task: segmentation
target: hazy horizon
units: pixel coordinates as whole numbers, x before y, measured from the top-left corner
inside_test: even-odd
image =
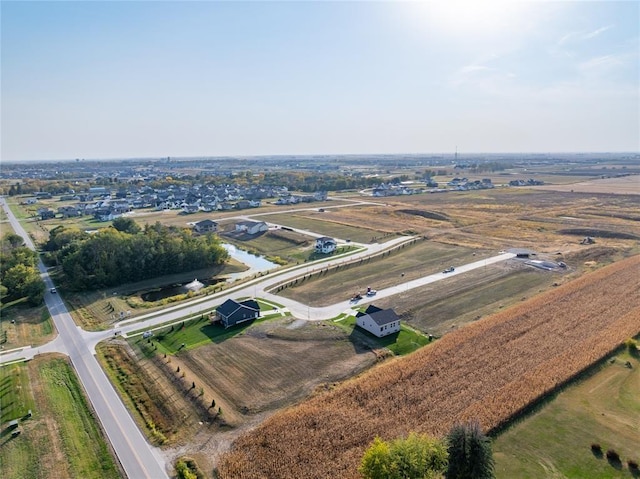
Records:
[[[33,2],[3,1],[0,5],[2,15],[1,154],[2,162],[147,159],[334,155],[418,155],[477,154],[633,153],[640,151],[640,2],[208,2]]]

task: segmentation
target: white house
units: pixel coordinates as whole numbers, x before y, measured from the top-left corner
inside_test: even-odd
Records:
[[[235,230],[238,232],[245,232],[250,235],[254,235],[264,231],[268,231],[268,225],[264,222],[243,221],[235,224]]]
[[[319,253],[323,253],[325,254],[330,253],[336,250],[337,246],[337,242],[333,238],[327,237],[321,237],[316,239],[315,251]]]
[[[391,309],[382,310],[375,307],[369,307],[366,313],[356,317],[356,325],[378,337],[383,337],[400,331],[400,319],[395,312]]]

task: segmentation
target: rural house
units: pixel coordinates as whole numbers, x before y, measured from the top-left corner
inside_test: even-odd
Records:
[[[333,238],[327,237],[321,237],[316,239],[315,252],[322,253],[326,254],[335,251],[337,246],[337,242]]]
[[[245,232],[250,235],[254,235],[264,231],[268,231],[268,226],[265,222],[244,221],[236,223],[235,228],[236,232]]]
[[[383,337],[400,331],[400,319],[392,309],[388,309],[384,310],[371,305],[367,309],[365,313],[360,313],[356,315],[356,325],[378,337]]]
[[[245,321],[256,319],[260,316],[260,309],[256,300],[247,300],[240,302],[230,299],[228,299],[216,309],[216,317],[215,321],[219,321],[227,328]]]
[[[194,224],[194,230],[198,233],[208,233],[217,231],[218,224],[216,222],[209,219],[205,219]]]

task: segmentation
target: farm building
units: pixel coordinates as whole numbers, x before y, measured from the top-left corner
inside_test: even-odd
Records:
[[[326,254],[335,251],[337,246],[337,242],[333,238],[327,237],[321,237],[316,239],[315,252],[322,253]]]
[[[205,219],[194,224],[194,230],[198,233],[206,233],[213,232],[217,231],[218,223],[209,219]]]
[[[392,309],[388,309],[384,310],[371,305],[367,309],[365,313],[360,313],[356,315],[356,325],[378,337],[383,337],[400,331],[400,319]]]
[[[246,232],[247,234],[254,235],[264,231],[268,231],[268,226],[265,222],[244,221],[236,223],[235,228],[236,232]]]
[[[216,309],[216,321],[220,321],[224,326],[226,328],[233,326],[242,322],[252,320],[258,318],[260,315],[260,309],[256,300],[247,300],[240,302],[230,299],[228,299]]]

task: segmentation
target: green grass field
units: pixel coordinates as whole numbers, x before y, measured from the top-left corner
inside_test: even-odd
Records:
[[[515,424],[496,438],[493,446],[496,463],[497,479],[559,478],[582,479],[629,478],[634,477],[626,464],[628,460],[640,461],[640,361],[625,352],[615,356],[614,362],[607,362],[596,372],[589,377],[570,386],[547,403],[537,412]],[[592,453],[591,443],[601,444],[603,453],[612,448],[621,456],[621,464],[610,463],[606,457]],[[630,361],[632,368],[625,367],[625,361]]]
[[[195,319],[188,320],[155,330],[153,338],[143,339],[140,335],[131,340],[139,345],[152,344],[158,347],[152,351],[157,353],[175,354],[180,351],[189,350],[208,344],[221,342],[240,334],[251,325],[267,320],[273,317],[281,317],[280,313],[270,314],[275,307],[270,303],[258,300],[262,316],[255,321],[248,321],[227,329],[217,324],[212,324],[207,313]],[[141,347],[142,350],[148,353],[152,352],[149,347]]]
[[[14,410],[14,414],[20,413],[20,434],[16,437],[3,425],[0,441],[0,470],[4,479],[24,479],[52,477],[59,478],[119,478],[120,474],[88,404],[81,387],[67,360],[60,358],[47,359],[36,363],[9,366],[10,380],[2,385],[9,384],[15,387],[22,385],[23,406]],[[30,385],[17,378],[28,377],[30,372],[33,376]],[[30,418],[24,417],[25,408],[32,409],[34,415]],[[2,395],[3,403],[8,396]],[[6,367],[1,371],[6,374]]]
[[[30,409],[34,411],[35,407],[34,399],[30,393],[29,382],[30,381],[27,369],[23,364],[12,364],[0,368],[0,424],[4,430],[7,422],[15,419],[19,419],[25,416]]]
[[[52,339],[53,329],[53,324],[46,306],[43,305],[35,307],[28,305],[25,298],[5,304],[0,307],[0,345],[6,350],[29,345],[40,345]]]
[[[401,330],[397,333],[381,338],[376,337],[369,333],[356,327],[356,320],[355,316],[341,316],[332,322],[337,325],[349,333],[353,341],[362,341],[367,343],[373,348],[387,348],[396,355],[406,355],[422,347],[430,342],[427,336],[405,325],[401,325]]]

